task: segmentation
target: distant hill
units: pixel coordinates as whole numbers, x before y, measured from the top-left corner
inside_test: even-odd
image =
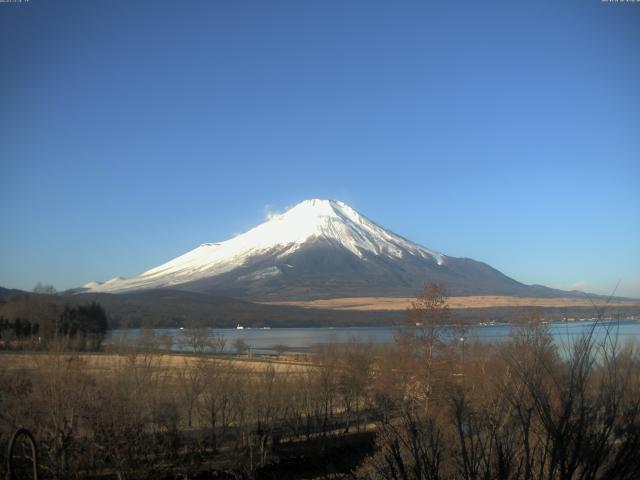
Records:
[[[28,293],[24,291],[16,289],[9,289],[2,287],[0,287],[0,303],[4,303],[5,302],[11,298],[16,296]]]

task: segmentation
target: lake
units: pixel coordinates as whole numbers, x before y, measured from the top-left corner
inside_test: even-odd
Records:
[[[313,328],[280,328],[262,329],[258,328],[232,329],[208,329],[210,335],[221,335],[226,341],[225,352],[233,353],[233,342],[239,338],[244,340],[251,348],[253,354],[272,354],[276,345],[284,345],[288,352],[306,352],[319,345],[334,342],[342,343],[354,339],[359,341],[383,344],[393,342],[399,329],[404,327],[385,326],[383,327],[335,327]],[[599,321],[596,326],[592,320],[548,324],[549,330],[555,341],[560,344],[565,344],[595,328],[594,333],[596,338],[603,338],[607,332],[617,335],[621,344],[628,340],[640,340],[640,323],[633,319]],[[495,342],[508,340],[517,326],[506,324],[468,326],[464,335],[465,341]],[[113,344],[123,339],[127,343],[133,344],[141,338],[142,331],[137,329],[113,330],[108,333],[105,344]],[[179,329],[154,329],[155,337],[168,336],[172,338],[172,351],[189,351],[180,342],[183,331]]]

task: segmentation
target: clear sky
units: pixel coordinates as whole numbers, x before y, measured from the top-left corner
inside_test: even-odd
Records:
[[[30,289],[39,281],[64,289],[91,281],[138,274],[205,242],[224,240],[261,222],[267,209],[279,210],[307,198],[333,198],[345,201],[375,221],[412,240],[448,254],[482,260],[523,282],[606,293],[621,279],[619,294],[640,296],[640,3],[604,3],[599,0],[529,1],[237,1],[34,1],[0,4],[0,286]]]

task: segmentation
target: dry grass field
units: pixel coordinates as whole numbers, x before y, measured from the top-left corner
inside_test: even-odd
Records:
[[[203,360],[207,362],[216,363],[230,367],[240,367],[258,373],[262,372],[271,366],[277,373],[300,372],[312,368],[310,363],[304,361],[296,356],[284,355],[277,357],[217,356],[206,357],[195,355],[172,353],[155,353],[153,361],[154,367],[165,371],[169,373],[195,365]],[[95,373],[111,371],[119,367],[126,367],[131,360],[131,354],[97,353],[64,353],[60,354],[45,352],[6,352],[0,352],[0,371],[17,371],[26,372],[39,369],[44,366],[52,364],[53,360],[61,355],[70,358],[74,357],[82,360],[85,371]],[[138,354],[140,358],[144,354]]]
[[[543,298],[499,296],[463,296],[459,297],[450,297],[448,303],[450,307],[455,309],[476,308],[507,307],[592,307],[593,303],[587,298]],[[345,310],[354,311],[399,311],[407,309],[413,298],[401,297],[353,297],[344,298],[302,301],[265,302],[264,303],[274,305],[287,305],[315,309]],[[610,306],[621,306],[640,307],[640,301],[628,301],[611,301]]]

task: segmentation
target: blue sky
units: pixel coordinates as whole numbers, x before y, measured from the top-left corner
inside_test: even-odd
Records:
[[[223,240],[264,220],[265,208],[280,209],[310,197],[341,199],[379,223],[408,238],[448,254],[482,260],[523,282],[606,293],[621,279],[620,294],[640,295],[640,4],[603,3],[598,0],[502,2],[255,1],[131,1],[85,2],[34,0],[0,7],[0,286],[30,289],[40,280],[62,289],[92,281],[136,274],[208,241]]]

